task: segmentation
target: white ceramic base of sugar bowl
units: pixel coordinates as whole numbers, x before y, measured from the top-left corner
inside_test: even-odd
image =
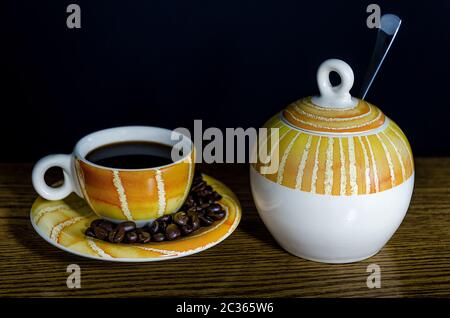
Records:
[[[408,209],[413,190],[414,180],[414,173],[410,178],[400,185],[384,191],[372,194],[352,196],[337,196],[314,194],[284,187],[265,178],[259,174],[251,166],[250,171],[252,193],[259,213],[267,228],[282,247],[292,254],[313,261],[328,263],[347,263],[359,261],[373,256],[385,245],[395,232],[401,223]]]

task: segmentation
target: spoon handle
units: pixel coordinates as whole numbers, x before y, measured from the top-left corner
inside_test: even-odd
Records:
[[[391,46],[394,41],[402,21],[397,15],[391,14],[384,14],[380,20],[380,26],[378,30],[377,37],[372,57],[367,70],[363,83],[361,87],[360,95],[361,99],[365,99],[366,95],[372,84],[388,52]]]

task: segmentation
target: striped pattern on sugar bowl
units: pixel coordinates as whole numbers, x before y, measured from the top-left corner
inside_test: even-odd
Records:
[[[385,116],[379,108],[363,100],[358,100],[356,107],[346,108],[328,108],[319,106],[312,103],[311,97],[307,97],[295,102],[290,105],[283,111],[283,115],[287,122],[299,128],[316,132],[344,133],[349,132],[355,133],[367,131],[382,126],[385,121]]]
[[[84,197],[91,207],[99,216],[122,221],[130,220],[135,221],[154,219],[177,210],[181,207],[189,191],[193,176],[195,159],[195,151],[192,151],[191,155],[176,163],[159,168],[135,170],[125,170],[104,168],[93,165],[78,159],[76,163],[77,173]]]
[[[259,144],[266,144],[271,158],[278,151],[279,164],[276,172],[271,174],[260,174],[267,179],[289,188],[317,194],[340,196],[362,195],[376,193],[390,189],[403,183],[413,175],[414,169],[413,157],[408,141],[399,127],[391,120],[386,117],[373,105],[360,101],[357,107],[351,109],[350,117],[348,111],[319,109],[316,105],[307,105],[309,110],[315,109],[317,115],[313,121],[313,125],[307,124],[312,117],[299,126],[291,118],[286,116],[286,111],[294,109],[292,104],[283,112],[272,117],[263,127],[268,128],[279,128],[278,140],[271,140],[276,134],[268,130],[268,134],[260,136]],[[340,112],[341,116],[337,119],[350,118],[345,121],[334,121],[329,118]],[[346,132],[345,134],[324,130],[325,126]],[[263,164],[258,162],[251,165],[259,172]],[[299,119],[308,117],[305,112]],[[371,112],[366,116],[361,116],[366,112]],[[349,134],[349,127],[354,130]],[[272,144],[274,149],[269,149]]]

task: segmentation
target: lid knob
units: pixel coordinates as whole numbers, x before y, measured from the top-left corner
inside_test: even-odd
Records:
[[[350,89],[352,88],[354,81],[354,74],[352,68],[344,61],[337,59],[328,59],[319,66],[317,73],[317,81],[320,93],[320,96],[315,96],[312,98],[312,102],[317,105],[323,107],[335,109],[349,108],[357,106],[358,101],[350,95]],[[336,86],[332,86],[329,76],[332,71],[336,72],[341,77],[341,83]]]

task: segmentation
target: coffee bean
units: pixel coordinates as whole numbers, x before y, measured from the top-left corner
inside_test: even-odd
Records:
[[[209,213],[206,215],[216,221],[220,220],[224,218],[226,214],[225,211],[220,211],[216,213]]]
[[[166,223],[171,223],[172,221],[172,215],[168,214],[170,215],[165,215],[157,219],[158,221]]]
[[[164,233],[168,225],[166,222],[159,222],[159,232]]]
[[[160,242],[165,240],[165,235],[162,233],[155,233],[157,234],[153,235],[153,240],[157,242]]]
[[[190,218],[197,217],[198,214],[195,208],[193,209],[191,209],[187,211],[187,216]]]
[[[192,220],[196,219],[197,221],[198,219],[198,215],[197,211],[189,211],[187,214],[189,218],[189,219],[188,223],[191,224],[192,224]]]
[[[205,199],[209,194],[210,193],[204,190],[200,190],[202,191],[198,191],[197,194],[200,197],[198,198],[202,198],[204,201]]]
[[[115,224],[111,222],[106,220],[101,220],[103,221],[98,224],[98,227],[104,228],[107,232],[111,232],[115,227]]]
[[[126,233],[125,231],[119,229],[116,234],[114,240],[115,243],[119,243],[123,241],[125,237]]]
[[[205,196],[208,196],[212,194],[214,190],[213,189],[211,186],[207,185],[203,190],[203,191],[205,194]]]
[[[97,219],[91,222],[91,227],[94,228],[100,225],[104,220],[102,219]]]
[[[96,237],[96,235],[94,231],[91,227],[88,227],[85,232],[85,235],[91,237]]]
[[[208,195],[206,198],[207,202],[210,204],[214,203],[216,201],[212,195]]]
[[[196,178],[195,183],[194,181],[192,188],[191,186],[191,191],[195,191],[199,187],[204,185],[207,183],[201,178]]]
[[[202,210],[197,212],[197,217],[204,216],[205,214],[205,210]]]
[[[168,224],[166,231],[166,235],[167,239],[172,240],[173,240],[179,237],[181,234],[180,230],[176,224],[170,224],[169,226]]]
[[[99,226],[96,226],[94,229],[95,237],[101,240],[103,240],[107,238],[108,236],[108,231],[103,228]]]
[[[206,182],[202,180],[203,181],[201,181],[194,185],[191,189],[191,191],[196,192],[203,190],[206,186]]]
[[[136,228],[136,224],[134,222],[130,221],[126,221],[126,222],[121,223],[117,226],[123,229],[126,232],[134,231]]]
[[[159,232],[160,232],[160,225],[158,221],[157,220],[153,221],[150,225],[149,227],[148,225],[149,232],[153,235]]]
[[[126,234],[126,239],[127,243],[135,243],[138,239],[138,234],[137,236],[136,232],[131,231]]]
[[[186,225],[189,219],[186,213],[181,211],[176,213],[175,214],[173,217],[173,222],[176,224],[181,226]]]
[[[190,224],[192,225],[193,231],[195,231],[199,229],[201,225],[200,219],[199,218],[197,214],[196,216],[195,216],[191,218],[191,222]]]
[[[205,209],[209,207],[211,205],[207,202],[206,202],[202,204],[201,203],[200,208]]]
[[[212,195],[213,195],[213,199],[216,201],[218,201],[222,199],[222,197],[219,193],[214,191]]]
[[[114,230],[112,231],[108,234],[108,241],[113,242],[114,242],[115,232]]]
[[[214,203],[212,204],[211,204],[207,207],[206,212],[209,213],[217,213],[223,210],[222,206],[220,204]]]
[[[150,233],[146,232],[141,230],[142,231],[139,231],[137,235],[138,237],[138,242],[141,243],[146,243],[150,242],[151,238],[151,237]]]
[[[188,224],[181,226],[181,232],[183,235],[187,235],[193,232],[194,230],[192,225]]]
[[[124,232],[123,228],[117,227],[117,228],[110,232],[108,238],[109,241],[113,243],[118,243],[122,242],[125,237],[125,230]]]
[[[213,224],[214,220],[208,216],[207,215],[203,215],[199,214],[198,218],[200,219],[200,224],[204,226],[211,226],[209,225]]]
[[[213,188],[209,185],[207,185],[204,190],[210,194],[213,192]]]
[[[189,194],[184,204],[185,206],[189,208],[190,207],[194,206],[195,204],[195,202],[192,196],[190,195]]]

